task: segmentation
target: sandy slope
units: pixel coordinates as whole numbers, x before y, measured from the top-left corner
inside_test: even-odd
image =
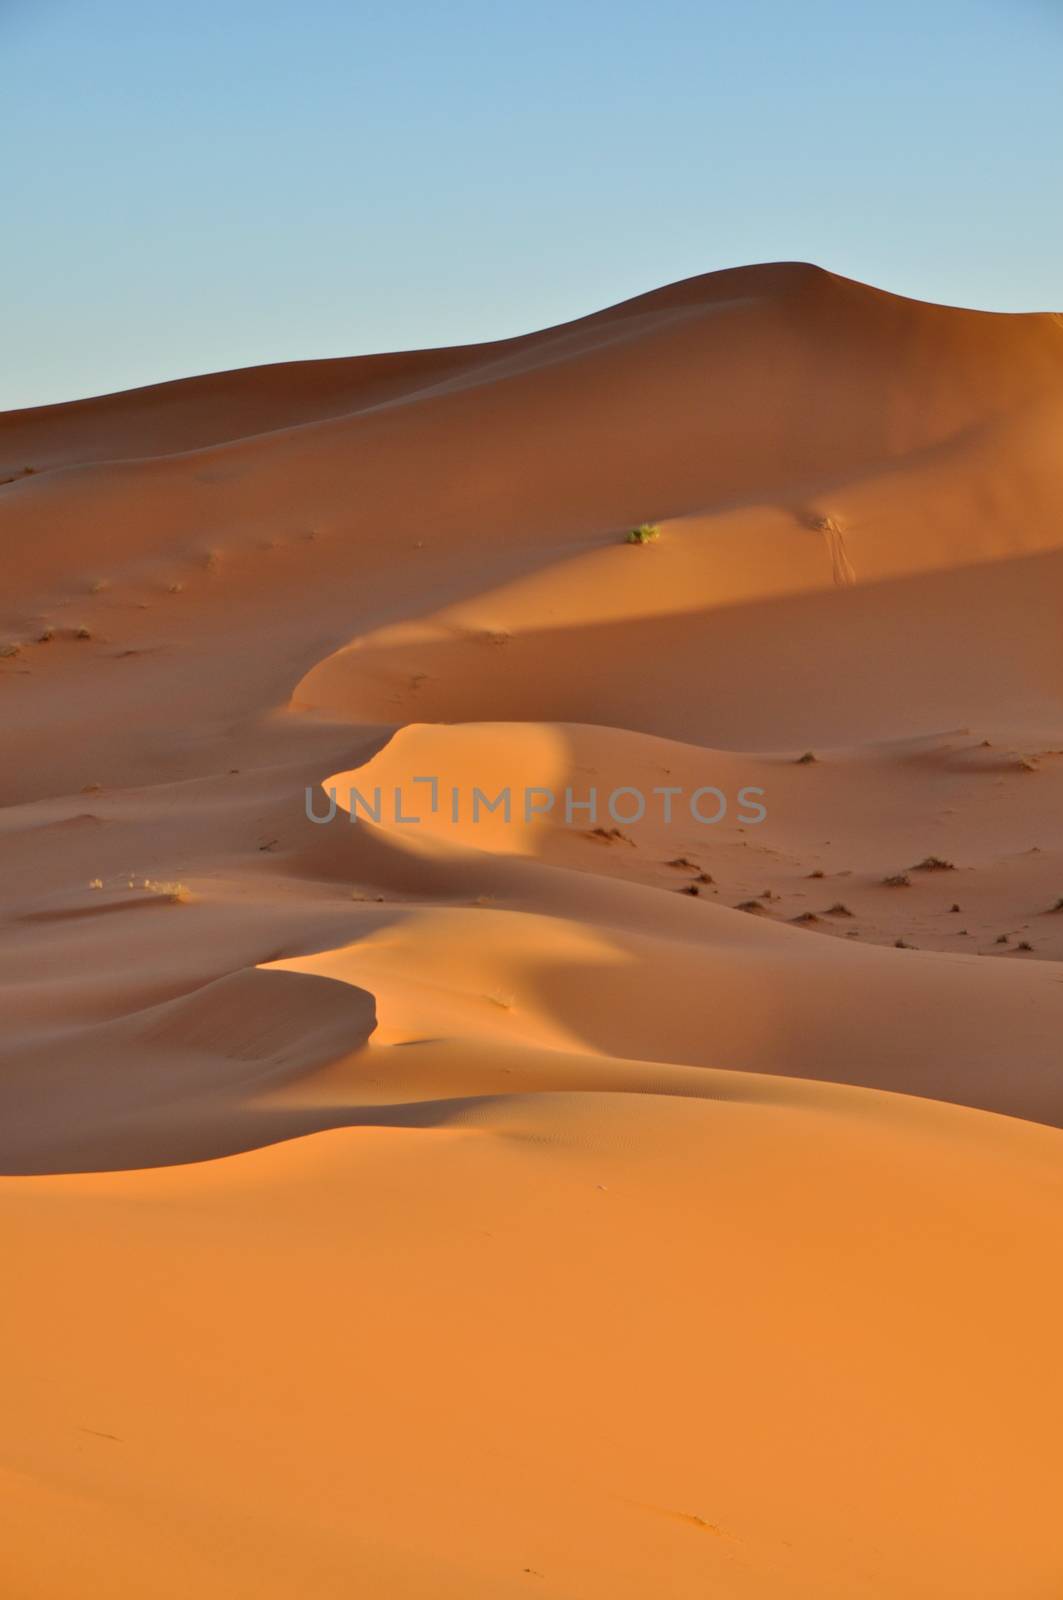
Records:
[[[496,345],[227,373],[0,419],[1,992],[0,1233],[15,1291],[5,1324],[0,1573],[13,1596],[492,1596],[1047,1598],[1063,1583],[1057,1539],[1063,1087],[1063,719],[1061,661],[1063,327],[1055,317],[999,317],[910,303],[797,264],[692,279],[571,325]],[[470,790],[597,789],[716,786],[730,802],[722,820],[470,816]],[[416,823],[347,821],[351,790],[424,799],[423,774],[465,797]],[[662,524],[656,545],[627,547],[623,530],[649,516]],[[763,790],[766,820],[743,820],[735,796]],[[340,805],[326,827],[305,814],[332,787]]]

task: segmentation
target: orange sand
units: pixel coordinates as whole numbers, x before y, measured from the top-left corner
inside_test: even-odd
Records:
[[[573,1600],[1043,1600],[1063,1589],[1060,1547],[1063,937],[1063,514],[1063,326],[1057,317],[978,314],[909,302],[798,264],[695,278],[559,329],[488,346],[256,369],[0,417],[0,882],[0,1232],[10,1295],[1,1335],[0,1592],[18,1599],[491,1600],[539,1594]],[[449,786],[762,788],[764,823],[577,819],[347,823],[349,789],[389,792],[428,772]],[[315,827],[303,803],[334,786],[337,820]],[[637,549],[623,535],[648,517],[661,537]]]

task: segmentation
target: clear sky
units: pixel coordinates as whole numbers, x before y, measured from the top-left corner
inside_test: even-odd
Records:
[[[180,0],[0,0],[2,186],[0,408],[45,403],[223,367],[505,336],[575,316],[680,277],[750,261],[796,257],[920,298],[998,309],[1063,309],[1063,6],[1060,0],[524,0]]]

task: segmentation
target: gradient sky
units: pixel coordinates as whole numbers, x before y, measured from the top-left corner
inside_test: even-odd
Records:
[[[0,409],[66,399],[229,366],[505,336],[576,316],[680,277],[750,261],[796,257],[922,299],[1005,310],[1063,308],[1063,6],[1060,0],[728,0],[523,0],[311,0],[303,6],[271,0],[0,0],[1,134],[4,151]]]

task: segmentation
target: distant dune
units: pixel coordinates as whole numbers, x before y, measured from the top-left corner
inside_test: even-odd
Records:
[[[696,277],[561,327],[488,345],[252,368],[0,417],[0,1009],[0,1237],[8,1264],[0,1573],[18,1600],[340,1597],[805,1600],[1047,1600],[1063,1583],[1058,1543],[1063,1117],[1063,321],[925,305],[786,262]],[[699,821],[690,794],[722,795],[720,821]]]

